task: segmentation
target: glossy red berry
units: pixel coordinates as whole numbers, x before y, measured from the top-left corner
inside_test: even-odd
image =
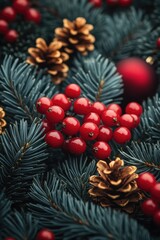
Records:
[[[47,229],[43,229],[39,231],[36,237],[36,240],[55,240],[55,236],[53,232]]]
[[[2,34],[6,34],[8,32],[9,28],[8,27],[8,23],[4,20],[0,20],[0,33]]]
[[[89,100],[86,98],[81,98],[77,99],[74,103],[74,112],[77,114],[81,115],[85,115],[89,113],[90,111],[90,105],[91,105]]]
[[[52,129],[54,129],[54,125],[50,123],[47,119],[43,119],[42,122],[42,128],[44,131],[44,133],[46,133],[50,131]]]
[[[52,103],[50,99],[47,97],[42,97],[38,99],[36,103],[36,107],[38,112],[42,114],[45,114],[47,111],[50,106],[51,108]]]
[[[120,144],[124,144],[129,141],[130,141],[131,137],[131,133],[129,129],[125,127],[118,127],[113,133],[113,138],[116,143]]]
[[[104,124],[105,125],[109,127],[116,126],[119,124],[119,116],[115,111],[111,110],[106,110],[102,113],[101,117]]]
[[[136,102],[130,102],[126,107],[126,113],[129,114],[134,114],[138,116],[139,116],[143,113],[143,109],[141,105]]]
[[[134,123],[134,128],[138,127],[138,126],[140,123],[140,117],[136,116],[138,115],[132,114],[130,115],[133,117]]]
[[[91,112],[84,117],[84,122],[92,122],[96,124],[98,126],[99,125],[101,120],[99,115],[93,112]]]
[[[137,184],[139,188],[145,191],[146,191],[150,192],[155,184],[156,183],[156,179],[155,179],[154,175],[150,174],[152,173],[146,172],[145,173],[141,173],[138,178],[137,180]]]
[[[29,6],[29,2],[26,0],[15,0],[13,3],[13,7],[16,12],[17,13],[22,14],[26,11]]]
[[[155,212],[153,219],[156,225],[159,226],[160,226],[160,210],[159,210]]]
[[[29,8],[25,13],[25,19],[28,21],[35,22],[33,23],[39,24],[41,20],[41,15],[39,11],[33,8]]]
[[[99,129],[97,125],[95,123],[89,122],[84,123],[82,126],[81,126],[79,131],[80,133],[80,135],[85,141],[92,140],[96,139],[99,133]]]
[[[106,0],[106,3],[110,6],[114,6],[118,5],[118,0]]]
[[[14,9],[12,7],[8,6],[9,7],[5,7],[1,12],[0,17],[1,18],[7,21],[7,22],[11,22],[15,20],[16,18],[16,13]]]
[[[130,129],[134,128],[135,124],[134,122],[134,118],[129,114],[123,114],[120,118],[119,120],[120,124],[120,126],[126,127],[126,128]]]
[[[52,105],[56,105],[61,107],[64,111],[68,111],[70,109],[71,105],[71,101],[63,94],[56,94],[56,96],[55,94],[51,100],[52,100]]]
[[[46,143],[53,148],[59,148],[63,145],[64,141],[64,138],[61,132],[56,130],[52,130],[50,131],[46,134],[45,139]]]
[[[10,43],[12,43],[16,42],[19,36],[16,30],[12,30],[12,29],[8,31],[5,35],[5,40]]]
[[[97,7],[98,8],[102,6],[102,0],[89,0],[90,3],[94,5],[93,6]]]
[[[152,198],[160,203],[160,183],[155,183],[157,184],[154,184],[152,188],[151,187],[150,191]]]
[[[158,49],[160,49],[160,36],[157,40],[156,44]]]
[[[92,148],[93,150],[93,155],[98,159],[104,160],[105,159],[109,157],[111,153],[111,149],[109,145],[105,142],[101,141],[97,141],[93,146]]]
[[[159,207],[157,203],[153,200],[152,199],[148,199],[144,201],[141,206],[142,210],[143,211],[145,215],[152,216],[153,216],[156,211],[157,211]]]
[[[65,95],[70,98],[72,99],[77,98],[81,95],[81,88],[76,84],[69,84],[65,89]]]
[[[69,148],[69,152],[75,155],[79,155],[85,152],[86,148],[86,144],[84,140],[83,139],[79,137],[74,137],[76,138],[72,138],[71,141],[70,139],[68,144]]]
[[[103,126],[102,125],[99,129],[99,134],[97,138],[97,140],[107,142],[111,140],[113,135],[111,128]]]
[[[77,134],[80,128],[80,124],[79,120],[73,117],[67,117],[63,120],[62,125],[63,128],[62,129],[63,133],[67,135],[72,136]]]
[[[104,111],[105,109],[106,111],[106,107],[103,103],[99,102],[94,102],[91,107],[91,112],[94,112],[97,113],[100,117]]]
[[[107,106],[107,110],[112,110],[118,114],[120,117],[122,114],[122,109],[118,104],[112,103],[114,104],[111,104]]]
[[[57,106],[52,106],[50,107],[49,107],[46,113],[46,117],[48,121],[54,124],[61,122],[63,120],[65,116],[65,112],[64,111],[61,107]]]
[[[124,7],[128,7],[132,5],[133,0],[118,0],[118,2],[119,6]]]

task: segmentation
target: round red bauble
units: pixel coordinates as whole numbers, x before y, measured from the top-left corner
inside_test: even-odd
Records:
[[[124,98],[126,102],[134,100],[135,101],[141,101],[148,97],[153,95],[155,91],[157,84],[154,71],[152,67],[143,60],[138,58],[129,58],[119,62],[117,65],[117,70],[122,76],[123,81],[124,85]]]
[[[156,183],[152,188],[151,190],[151,194],[152,198],[160,203],[160,183]]]
[[[13,3],[13,7],[16,12],[20,14],[22,14],[27,10],[29,6],[29,2],[26,0],[15,0]]]
[[[55,240],[55,236],[53,232],[47,229],[43,229],[39,231],[36,237],[36,240]]]
[[[5,38],[5,39],[8,43],[12,43],[16,42],[19,36],[16,30],[10,30],[6,33]]]
[[[101,7],[102,5],[102,0],[89,0],[90,4],[91,3],[96,7]]]
[[[128,7],[132,5],[133,0],[118,0],[118,2],[119,6],[124,7]]]
[[[156,44],[158,49],[160,49],[160,36],[157,40]]]
[[[150,174],[152,173],[144,172],[146,173],[141,173],[138,178],[137,180],[137,184],[139,188],[145,191],[149,191],[148,192],[152,189],[156,182],[156,180],[154,176],[155,175]]]
[[[29,8],[25,13],[25,18],[27,21],[31,21],[37,23],[35,24],[39,24],[41,20],[41,15],[39,11],[33,8]]]
[[[7,22],[11,22],[15,20],[16,16],[16,12],[15,11],[12,7],[8,6],[9,7],[5,7],[1,12],[0,17],[1,18],[7,21]]]
[[[4,20],[0,20],[0,33],[5,34],[8,32],[8,23]]]

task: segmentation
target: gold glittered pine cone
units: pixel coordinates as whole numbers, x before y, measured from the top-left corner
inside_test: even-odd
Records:
[[[94,201],[98,203],[103,207],[112,207],[120,209],[129,213],[133,213],[135,209],[137,203],[143,198],[143,194],[141,192],[138,188],[136,181],[137,177],[138,179],[138,174],[135,173],[137,169],[135,166],[128,166],[124,167],[124,161],[119,158],[116,158],[115,161],[111,161],[110,163],[104,162],[106,161],[99,160],[97,164],[97,170],[99,174],[99,176],[94,175],[90,177],[89,181],[92,186],[91,187],[89,191],[89,193],[93,200]]]
[[[65,63],[69,58],[69,55],[66,53],[62,51],[62,43],[55,41],[51,42],[48,46],[43,38],[37,38],[36,41],[36,47],[34,48],[29,48],[27,52],[31,55],[27,58],[26,62],[30,64],[37,65],[41,68],[47,68],[48,73],[52,76],[52,79],[55,84],[59,84],[60,83],[66,78],[68,74],[69,68]]]
[[[0,107],[0,134],[2,134],[5,126],[7,125],[6,121],[4,120],[5,114],[5,113],[3,109],[3,108]]]
[[[63,20],[63,27],[61,28],[56,28],[55,31],[55,40],[56,40],[62,43],[65,51],[66,53],[71,54],[78,51],[79,52],[83,55],[85,55],[89,52],[87,51],[92,51],[94,50],[94,46],[95,38],[90,32],[94,28],[93,25],[89,24],[86,23],[86,19],[82,17],[77,17],[73,22],[66,19]]]

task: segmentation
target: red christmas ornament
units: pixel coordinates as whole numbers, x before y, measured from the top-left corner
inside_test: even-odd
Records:
[[[151,191],[151,195],[154,200],[159,202],[160,204],[160,183],[155,183],[157,184],[153,185],[153,188],[152,186],[150,193]]]
[[[12,43],[16,42],[19,36],[16,30],[10,30],[6,33],[5,38],[5,40],[10,43]]]
[[[115,6],[118,5],[118,0],[106,0],[106,3],[111,6]]]
[[[7,6],[9,7],[5,7],[1,12],[0,17],[1,18],[7,21],[7,22],[11,22],[15,20],[16,16],[16,14],[15,10],[11,7]]]
[[[129,102],[130,101],[141,101],[148,97],[153,95],[157,84],[155,78],[155,74],[152,67],[143,60],[138,58],[129,58],[119,62],[117,65],[117,70],[122,76],[123,81],[124,85],[124,95],[125,101]]]
[[[156,225],[160,226],[160,210],[158,210],[154,215],[153,219],[156,224]]]
[[[73,117],[67,117],[63,120],[62,124],[62,128],[63,126],[62,130],[64,134],[71,136],[76,135],[78,132],[80,127],[80,123],[79,120]]]
[[[13,3],[13,7],[16,12],[17,13],[22,14],[27,10],[29,6],[29,2],[26,0],[15,0]]]
[[[43,229],[39,231],[36,237],[36,240],[55,240],[55,236],[53,232],[47,229]]]
[[[25,13],[25,18],[27,21],[31,21],[37,24],[39,24],[41,20],[41,15],[39,11],[33,8],[29,8]]]
[[[80,128],[80,135],[85,141],[92,140],[96,139],[99,133],[99,129],[97,125],[95,123],[89,122],[87,122],[83,124]]]
[[[153,175],[150,173],[147,172],[145,173],[140,174],[137,180],[137,184],[139,188],[145,191],[151,192],[150,191],[150,189],[151,191],[156,182],[156,180],[154,176],[155,175]]]
[[[76,84],[69,84],[65,89],[65,95],[68,97],[72,99],[72,98],[75,99],[73,98],[78,98],[81,94],[81,88]]]
[[[119,6],[124,7],[128,7],[132,5],[133,0],[118,0],[118,2]]]
[[[63,120],[65,116],[65,112],[64,111],[61,107],[57,106],[52,106],[50,107],[49,107],[46,113],[46,117],[48,121],[54,124],[61,122]]]
[[[79,155],[85,152],[86,148],[86,144],[84,140],[83,139],[79,137],[74,137],[76,138],[73,138],[68,142],[69,152],[75,155]]]
[[[153,216],[156,211],[157,211],[159,207],[157,203],[155,202],[153,201],[155,200],[149,199],[148,199],[144,201],[141,206],[142,207],[142,211],[143,211],[145,215],[152,216]]]
[[[160,49],[160,36],[157,40],[156,44],[158,49]]]
[[[47,111],[50,106],[51,108],[52,103],[50,99],[47,97],[42,97],[38,99],[36,103],[36,107],[38,112],[42,114],[45,114]]]
[[[2,34],[6,34],[8,31],[8,23],[4,20],[0,20],[0,33]]]
[[[101,141],[97,141],[93,146],[93,152],[94,156],[98,159],[104,160],[109,157],[111,153],[111,149],[109,145],[105,142]]]
[[[65,96],[67,95],[61,94],[56,94],[56,96],[55,94],[51,100],[52,101],[52,105],[56,105],[61,107],[64,111],[68,111],[69,110],[71,105],[71,101]]]
[[[113,137],[114,141],[120,144],[124,144],[129,141],[130,141],[131,137],[131,133],[128,128],[124,127],[120,127],[116,129],[115,130],[113,133]]]
[[[90,0],[88,1],[94,5],[94,6],[98,8],[102,6],[102,0]]]
[[[45,140],[47,144],[54,148],[59,148],[63,145],[64,141],[64,138],[61,132],[56,130],[52,130],[48,132],[45,137]]]

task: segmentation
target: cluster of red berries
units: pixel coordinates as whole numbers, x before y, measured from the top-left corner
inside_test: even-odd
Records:
[[[36,240],[55,240],[55,236],[53,232],[48,229],[43,229],[39,231],[36,237]],[[16,239],[12,237],[8,237],[3,240],[16,240]]]
[[[106,0],[106,3],[110,6],[115,6],[124,7],[128,7],[132,5],[133,0]],[[101,7],[103,2],[103,0],[89,0],[90,4],[91,3],[96,7]]]
[[[142,211],[143,211],[145,215],[153,217],[153,221],[158,225],[160,226],[160,183],[158,182],[156,182],[156,180],[153,174],[147,172],[139,175],[139,177],[137,180],[137,184],[139,188],[146,192],[150,193],[151,197],[143,202],[141,208],[142,206]]]
[[[135,102],[129,103],[126,107],[126,113],[122,115],[122,108],[117,104],[111,104],[106,107],[103,103],[99,102],[91,103],[87,98],[81,97],[81,88],[76,84],[70,84],[65,89],[65,94],[56,94],[50,99],[46,97],[43,97],[37,100],[36,106],[39,113],[43,114],[47,117],[43,121],[43,127],[45,130],[46,135],[45,140],[47,144],[54,148],[62,148],[72,154],[80,155],[85,152],[88,141],[92,141],[92,151],[94,156],[99,159],[105,159],[109,157],[112,149],[108,143],[112,138],[117,144],[124,144],[131,139],[131,130],[139,125],[140,121],[140,116],[142,113],[142,106]]]
[[[1,10],[0,15],[0,34],[2,34],[7,42],[11,42],[11,43],[15,42],[18,38],[18,34],[16,30],[12,29],[9,29],[9,23],[14,21],[16,18],[17,14],[20,14],[24,16],[25,20],[34,22],[38,24],[41,20],[41,15],[38,10],[35,9],[30,7],[30,5],[29,0],[13,0],[13,4],[12,6],[8,6]]]

